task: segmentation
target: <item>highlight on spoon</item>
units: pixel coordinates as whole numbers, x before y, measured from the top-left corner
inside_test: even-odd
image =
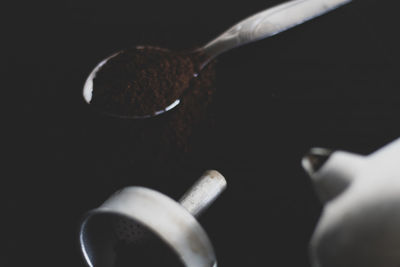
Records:
[[[85,82],[83,89],[83,96],[85,100],[89,105],[92,99],[93,89],[93,80],[96,76],[96,75],[100,68],[102,68],[110,58],[112,58],[118,54],[120,53],[118,52],[117,52],[101,61],[92,71],[89,75]]]

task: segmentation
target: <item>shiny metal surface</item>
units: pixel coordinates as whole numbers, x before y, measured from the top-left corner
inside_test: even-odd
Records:
[[[206,57],[200,65],[202,70],[210,61],[222,53],[237,47],[269,37],[289,29],[328,12],[352,1],[350,0],[292,0],[276,6],[269,8],[241,21],[216,38],[209,42],[203,47],[193,51],[194,54],[199,51],[205,52]],[[83,96],[86,102],[90,104],[93,88],[93,80],[100,69],[111,58],[121,53],[119,52],[99,62],[89,75],[83,88]],[[163,109],[157,111],[152,114],[137,116],[126,116],[122,114],[109,114],[119,117],[124,118],[141,119],[153,117],[175,108],[180,102],[179,98]],[[193,73],[193,76],[197,76],[199,73]]]
[[[163,240],[179,257],[185,266],[202,267],[217,266],[217,260],[211,242],[206,233],[190,212],[197,215],[210,205],[226,187],[226,182],[223,176],[216,171],[207,171],[182,198],[182,205],[168,197],[154,190],[142,187],[128,187],[116,192],[98,208],[88,212],[82,221],[79,237],[83,256],[90,267],[113,267],[117,256],[113,248],[121,237],[119,230],[118,223],[124,221],[136,227],[133,234],[129,236],[130,241],[135,242],[140,246],[140,239],[144,237],[143,232],[151,231]],[[143,227],[144,231],[139,228]]]

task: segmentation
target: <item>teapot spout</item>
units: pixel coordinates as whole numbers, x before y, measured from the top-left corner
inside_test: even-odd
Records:
[[[331,152],[331,150],[322,148],[313,148],[302,158],[302,166],[310,177],[313,183],[318,196],[321,202],[325,203],[333,199],[337,196],[344,192],[347,188],[357,176],[357,174],[361,168],[360,167],[364,162],[364,156],[362,156],[351,153],[340,151]]]
[[[330,150],[325,148],[313,148],[303,157],[302,161],[302,165],[304,169],[307,173],[310,176],[315,175],[313,174],[319,171],[319,170],[325,163],[330,157],[333,152],[333,151]]]

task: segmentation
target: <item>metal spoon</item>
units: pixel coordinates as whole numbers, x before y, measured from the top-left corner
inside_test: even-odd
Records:
[[[351,2],[351,0],[293,0],[278,5],[258,13],[238,23],[216,38],[201,48],[194,51],[187,56],[199,57],[201,53],[202,58],[197,71],[192,75],[195,76],[213,59],[222,53],[239,46],[265,38],[272,36],[332,10],[340,6]],[[88,77],[83,88],[83,95],[86,102],[90,104],[92,99],[93,85],[93,80],[100,69],[106,64],[108,60],[119,54],[118,52],[101,61],[93,70]],[[177,99],[167,106],[150,114],[143,115],[121,114],[111,114],[119,117],[136,118],[146,118],[158,115],[170,110],[179,104],[181,100]]]

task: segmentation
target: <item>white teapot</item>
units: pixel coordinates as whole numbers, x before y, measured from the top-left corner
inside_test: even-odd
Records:
[[[331,152],[325,149],[313,149],[303,159],[303,166],[309,174],[313,182],[317,193],[324,206],[322,214],[310,242],[310,256],[313,267],[400,267],[400,138],[368,156],[363,156],[341,151]]]

